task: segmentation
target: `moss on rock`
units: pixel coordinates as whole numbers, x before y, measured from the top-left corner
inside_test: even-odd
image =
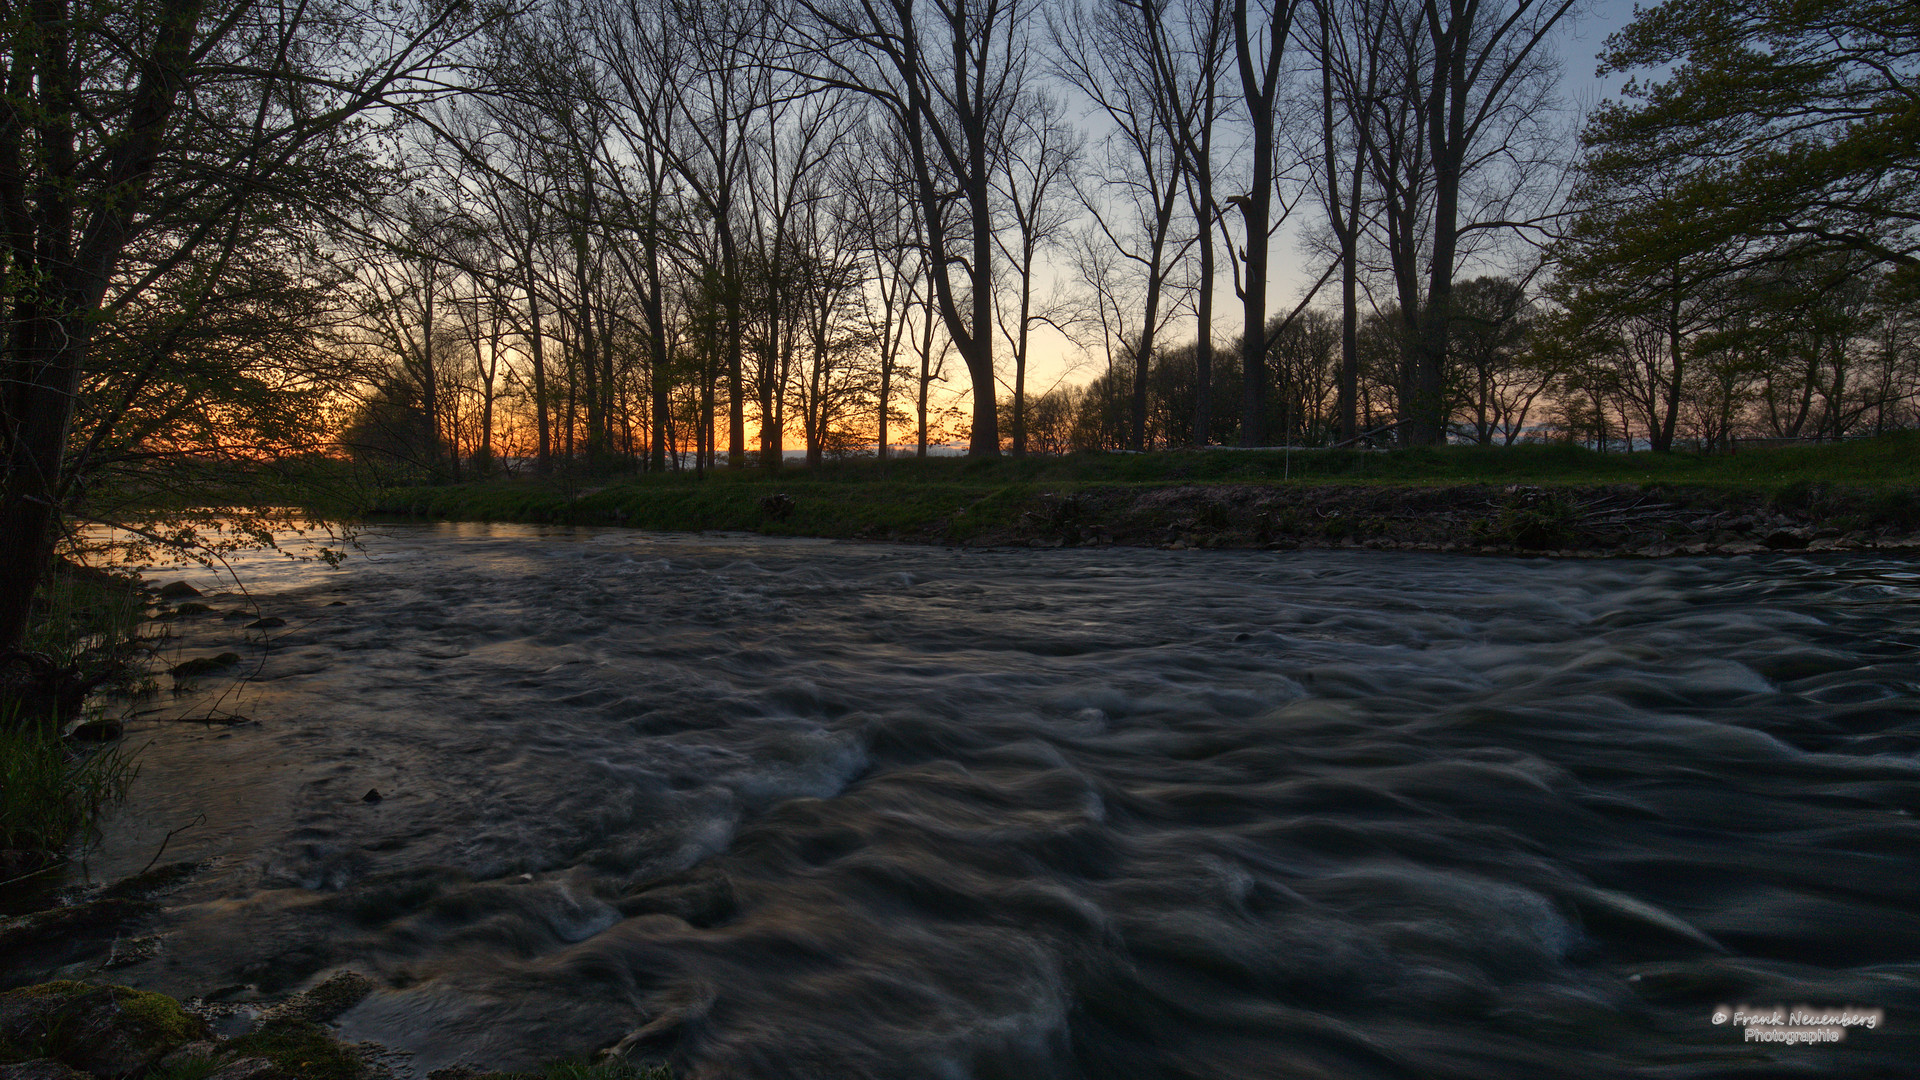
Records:
[[[0,993],[0,1060],[21,1061],[44,1057],[99,1076],[120,1077],[142,1070],[173,1049],[205,1034],[205,1024],[167,996],[120,986],[57,981]]]
[[[255,1057],[268,1059],[281,1073],[299,1080],[357,1080],[367,1074],[365,1063],[353,1051],[333,1040],[325,1030],[312,1022],[292,1017],[281,1017],[266,1021],[254,1031],[234,1038],[223,1045],[219,1057],[223,1062]]]

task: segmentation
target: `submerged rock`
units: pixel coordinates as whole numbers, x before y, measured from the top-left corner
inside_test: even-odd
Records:
[[[371,978],[352,971],[342,971],[304,992],[266,1011],[262,1016],[262,1024],[282,1019],[291,1019],[317,1024],[329,1022],[360,1002],[377,987]]]
[[[169,672],[177,681],[224,669],[238,663],[241,658],[237,653],[226,652],[210,657],[200,657],[187,660],[170,668]]]

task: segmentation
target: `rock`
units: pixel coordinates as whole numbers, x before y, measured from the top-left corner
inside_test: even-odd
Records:
[[[777,493],[763,497],[760,501],[760,508],[762,513],[778,521],[783,521],[792,515],[796,507],[795,500],[789,495],[785,493]]]
[[[177,681],[220,670],[238,663],[241,658],[237,653],[227,652],[211,657],[200,657],[187,660],[170,668],[169,672]]]
[[[99,900],[114,899],[141,898],[174,886],[201,869],[201,864],[193,861],[179,861],[159,865],[122,879],[107,887],[100,893]]]
[[[172,998],[119,986],[101,986],[75,982],[52,982],[0,993],[0,1042],[40,1046],[56,1060],[87,1072],[116,1078],[140,1071],[181,1045],[206,1035],[205,1022],[185,1012]]]
[[[383,797],[376,789],[371,789],[362,796],[361,801],[369,804],[382,802]]]
[[[259,1056],[241,1057],[223,1064],[215,1071],[207,1076],[205,1080],[282,1080],[289,1075],[268,1058]]]
[[[213,1058],[218,1052],[220,1048],[219,1044],[210,1040],[199,1040],[185,1044],[163,1056],[158,1063],[160,1068],[179,1071],[192,1063]]]
[[[0,1066],[0,1080],[94,1080],[94,1078],[59,1062],[48,1059],[39,1059],[17,1064]]]
[[[162,586],[155,593],[162,598],[172,599],[186,597],[199,597],[203,595],[199,590],[183,580],[177,580]]]
[[[264,629],[281,627],[287,625],[283,618],[272,616],[266,616],[245,624],[244,629]]]
[[[76,723],[66,733],[67,737],[82,741],[107,741],[118,738],[124,733],[124,726],[119,719],[101,717]]]
[[[377,987],[371,978],[352,971],[341,971],[306,991],[262,1013],[262,1022],[283,1019],[293,1019],[315,1024],[327,1023],[356,1005]]]
[[[50,909],[0,921],[0,952],[15,953],[43,944],[71,944],[74,939],[92,935],[100,935],[116,929],[120,924],[156,911],[158,906],[151,901],[116,897],[109,897],[82,904]]]
[[[102,967],[108,969],[131,966],[151,959],[159,953],[160,938],[152,936],[145,936],[118,940],[114,943],[107,959],[102,962]]]
[[[224,1048],[233,1063],[254,1057],[265,1058],[277,1067],[276,1071],[262,1076],[284,1077],[288,1080],[362,1080],[367,1070],[358,1052],[333,1040],[325,1030],[310,1022],[289,1016],[264,1017],[254,1030],[229,1041]]]
[[[1801,527],[1776,528],[1762,537],[1762,543],[1767,547],[1774,550],[1799,549],[1807,547],[1813,537],[1811,530]]]

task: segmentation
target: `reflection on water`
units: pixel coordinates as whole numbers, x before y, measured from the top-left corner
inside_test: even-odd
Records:
[[[181,656],[242,646],[254,678],[244,688],[205,678],[176,708],[244,714],[260,724],[221,730],[149,718],[140,785],[91,870],[102,878],[141,867],[168,831],[204,815],[166,854],[216,859],[164,916],[161,955],[120,974],[182,995],[243,982],[280,994],[342,966],[377,975],[387,986],[344,1018],[346,1033],[413,1050],[420,1071],[463,1058],[503,1068],[628,1040],[693,1077],[1350,1077],[1902,1075],[1920,1055],[1920,696],[1920,575],[1911,564],[1863,557],[1644,563],[1529,562],[1365,553],[1000,552],[450,524],[382,529],[346,568],[254,566],[247,587],[281,629],[245,631],[216,613],[180,619]],[[1880,1006],[1887,1021],[1835,1045],[1754,1044],[1708,1018],[1721,1003]]]

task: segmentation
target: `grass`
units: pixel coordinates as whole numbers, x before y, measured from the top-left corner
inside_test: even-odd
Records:
[[[135,637],[144,612],[137,575],[98,570],[58,560],[41,584],[35,598],[32,615],[22,648],[43,654],[61,666],[99,668],[116,663]]]
[[[103,808],[122,796],[136,773],[131,754],[114,744],[85,750],[60,737],[60,723],[46,720],[46,710],[81,712],[88,688],[129,681],[123,660],[135,640],[143,607],[135,579],[61,563],[47,577],[36,599],[23,649],[46,658],[61,675],[62,689],[50,699],[42,695],[0,696],[0,848],[32,854],[27,863],[43,863],[77,837],[93,837]],[[5,683],[11,693],[24,684]]]
[[[72,749],[56,733],[39,724],[15,725],[0,719],[0,846],[16,850],[51,852],[63,849],[74,836],[94,836],[103,807],[123,796],[137,770],[129,755],[115,745],[83,752]]]
[[[1570,445],[1456,446],[1390,451],[1176,451],[1146,454],[1080,454],[1048,458],[847,460],[810,468],[714,470],[699,478],[688,472],[606,478],[600,486],[526,479],[395,489],[375,500],[372,512],[421,517],[565,524],[618,524],[663,531],[744,530],[779,535],[846,537],[936,532],[957,539],[1006,525],[1040,494],[1102,488],[1227,483],[1384,486],[1533,485],[1548,487],[1608,485],[1702,489],[1761,499],[1785,509],[1813,509],[1845,492],[1830,510],[1911,528],[1920,524],[1920,432],[1903,432],[1874,439],[1808,446],[1746,448],[1736,454],[1601,453]],[[791,512],[764,504],[774,492],[791,496]]]

